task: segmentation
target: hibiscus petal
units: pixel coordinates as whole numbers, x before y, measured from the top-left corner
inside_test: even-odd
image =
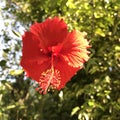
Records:
[[[36,37],[35,35],[30,32],[25,32],[24,36],[23,37],[23,43],[22,54],[22,58],[20,63],[21,65],[24,69],[27,74],[27,76],[31,77],[33,79],[38,80],[40,76],[41,73],[45,70],[46,70],[49,65],[50,58],[41,52],[39,46],[39,41]]]
[[[42,49],[46,49],[50,46],[54,46],[64,41],[64,40],[68,33],[67,29],[67,25],[66,24],[63,20],[58,18],[59,17],[55,17],[52,19],[48,18],[47,20],[41,23],[36,23],[31,26],[30,31],[38,37],[39,37],[40,43],[40,45]]]
[[[41,64],[38,63],[40,62],[35,61],[31,61],[22,59],[21,64],[21,65],[24,69],[26,73],[26,75],[39,82],[39,79],[41,75],[41,72],[42,74],[44,70],[45,72],[49,67],[50,69],[51,64],[49,59],[45,61]]]
[[[39,41],[37,37],[35,36],[30,32],[25,32],[25,33],[22,37],[23,43],[22,54],[23,52],[23,57],[25,57],[29,59],[30,58],[38,57],[40,53],[40,50],[38,46],[39,45]]]
[[[75,67],[80,67],[80,69],[83,65],[83,63],[89,59],[88,54],[89,52],[87,50],[88,46],[89,48],[88,41],[84,38],[86,34],[84,33],[86,32],[82,32],[74,31],[70,33],[69,33],[66,38],[65,42],[63,44],[62,51],[61,49],[60,55],[70,66]]]
[[[56,61],[55,65],[55,69],[59,71],[60,73],[60,79],[61,77],[60,81],[60,85],[58,86],[57,87],[58,91],[59,90],[64,87],[67,82],[70,81],[70,80],[79,69],[80,68],[74,68],[68,65],[67,62],[63,61],[65,60],[60,59],[59,61]]]

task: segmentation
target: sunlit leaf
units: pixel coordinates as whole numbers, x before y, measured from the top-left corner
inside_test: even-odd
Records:
[[[76,107],[72,109],[71,116],[73,116],[75,114],[77,114],[75,113],[81,109],[77,106],[78,107]]]
[[[18,75],[22,74],[23,72],[23,70],[10,70],[10,74],[15,76]]]
[[[95,34],[99,35],[103,37],[105,37],[105,34],[103,30],[99,28],[97,30],[96,28]]]

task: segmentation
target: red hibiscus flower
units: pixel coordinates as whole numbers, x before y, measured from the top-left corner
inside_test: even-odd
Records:
[[[49,18],[45,21],[41,23],[37,23],[33,24],[30,28],[30,31],[26,32],[25,33],[22,38],[23,42],[22,54],[21,65],[24,69],[28,76],[38,82],[39,87],[37,88],[39,92],[44,94],[50,89],[57,89],[59,90],[65,86],[65,85],[76,72],[83,67],[84,62],[88,60],[89,59],[88,54],[87,48],[89,47],[88,41],[85,38],[86,33],[84,32],[80,32],[76,31],[68,32],[67,26],[65,22],[61,19],[57,17],[52,18],[54,19]]]

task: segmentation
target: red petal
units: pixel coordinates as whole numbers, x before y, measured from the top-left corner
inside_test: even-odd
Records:
[[[54,17],[56,18],[50,19],[50,18],[45,21],[41,23],[36,23],[31,26],[30,31],[38,37],[40,41],[40,44],[41,48],[46,49],[50,46],[54,46],[59,44],[57,43],[60,43],[64,41],[65,37],[66,37],[68,32],[67,30],[67,26],[65,22],[61,19],[58,18],[58,17]]]
[[[70,81],[70,80],[74,75],[80,68],[74,68],[68,65],[67,62],[63,61],[65,60],[60,59],[54,63],[55,65],[55,69],[59,71],[60,73],[60,79],[61,77],[60,81],[60,85],[56,87],[58,88],[56,89],[60,89],[63,88],[68,81]]]
[[[23,56],[24,57],[28,59],[35,58],[37,57],[38,58],[40,53],[40,49],[38,45],[39,45],[39,41],[38,38],[31,33],[29,32],[25,32],[24,36],[22,38],[23,42],[23,46],[22,50]]]
[[[84,39],[85,33],[83,32],[74,31],[70,33],[69,33],[67,37],[66,38],[65,42],[63,44],[62,51],[61,49],[60,55],[70,66],[75,67],[82,67],[84,62],[88,60],[89,59],[88,54],[87,48],[89,47],[88,42],[85,38]]]
[[[44,61],[39,64],[39,62],[35,60],[31,61],[33,60],[29,61],[31,60],[26,60],[22,59],[21,61],[21,65],[24,69],[27,74],[27,76],[28,76],[35,80],[39,82],[39,79],[41,75],[41,72],[42,74],[44,70],[45,71],[51,67],[51,64],[49,59],[46,59],[46,61]]]
[[[20,63],[22,67],[23,67],[27,74],[27,76],[28,76],[36,80],[38,80],[39,79],[40,75],[43,71],[47,69],[50,64],[49,63],[50,59],[49,61],[50,58],[44,55],[40,50],[40,49],[38,45],[39,45],[39,41],[34,34],[33,34],[29,32],[25,32],[25,35],[23,37],[23,47],[22,51],[23,55],[21,61],[21,63]]]

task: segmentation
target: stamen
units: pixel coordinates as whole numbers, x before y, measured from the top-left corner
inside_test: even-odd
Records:
[[[51,68],[41,74],[41,76],[39,80],[39,88],[36,89],[41,93],[46,94],[47,90],[48,92],[50,87],[51,88],[57,89],[59,87],[60,83],[60,79],[61,79],[60,75],[60,71],[59,71],[56,69],[54,69],[53,60],[53,56],[52,54],[51,63]]]

